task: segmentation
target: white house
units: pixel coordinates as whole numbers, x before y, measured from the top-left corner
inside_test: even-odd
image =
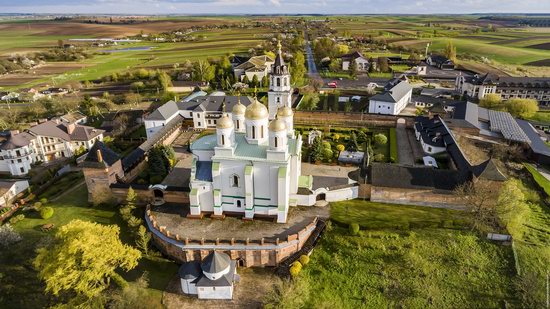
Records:
[[[245,75],[251,82],[255,75],[260,83],[265,76],[266,76],[271,72],[271,68],[274,62],[273,59],[266,55],[262,55],[256,56],[250,58],[246,61],[234,67],[234,72],[235,76],[238,81],[243,81]]]
[[[342,69],[343,71],[347,71],[350,69],[351,61],[355,61],[357,68],[358,71],[363,72],[368,71],[369,67],[369,63],[368,59],[359,52],[355,51],[356,52],[351,53],[341,56],[342,62]]]
[[[29,188],[29,184],[27,180],[0,180],[0,207],[9,206],[9,203],[19,194]]]
[[[453,139],[450,135],[449,131],[439,116],[431,117],[420,116],[415,119],[415,134],[416,138],[421,144],[423,151],[427,154],[436,154],[441,153],[446,151],[446,143],[445,139]]]
[[[31,165],[39,161],[48,162],[57,159],[70,157],[80,150],[86,151],[92,147],[96,140],[102,140],[104,131],[91,127],[78,124],[80,118],[77,117],[76,122],[65,121],[63,117],[60,119],[56,119],[44,122],[30,128],[27,132],[11,131],[7,139],[0,143],[0,172],[8,172],[12,175],[17,176],[26,175],[31,168]],[[68,119],[73,119],[75,115],[65,117]]]
[[[369,101],[369,113],[378,114],[397,115],[411,102],[412,92],[412,88],[408,82],[403,80],[394,79],[385,86],[385,92],[372,96]]]
[[[239,277],[236,272],[236,262],[231,260],[227,254],[213,250],[202,262],[194,261],[184,263],[179,269],[179,273],[181,288],[184,294],[196,295],[200,299],[232,299],[234,282],[238,281]]]

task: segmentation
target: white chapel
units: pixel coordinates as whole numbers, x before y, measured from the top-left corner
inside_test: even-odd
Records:
[[[298,179],[301,173],[301,157],[302,139],[300,134],[296,135],[293,128],[293,112],[291,108],[291,91],[289,70],[282,57],[280,43],[276,58],[272,67],[271,84],[268,96],[268,109],[256,99],[246,107],[238,101],[233,107],[230,114],[226,110],[216,124],[216,134],[202,137],[192,144],[193,162],[191,173],[190,216],[200,216],[206,212],[221,217],[229,213],[244,213],[244,219],[253,219],[255,215],[272,216],[280,223],[286,223],[288,213],[290,196],[298,192]]]

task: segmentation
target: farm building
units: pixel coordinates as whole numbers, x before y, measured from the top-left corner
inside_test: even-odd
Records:
[[[400,79],[394,79],[387,84],[383,93],[378,94],[371,97],[369,103],[369,113],[378,114],[397,115],[411,102],[412,92],[412,88],[408,82]]]

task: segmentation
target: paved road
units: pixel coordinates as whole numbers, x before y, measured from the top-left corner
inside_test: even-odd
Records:
[[[321,78],[320,74],[319,74],[315,63],[311,45],[311,43],[309,40],[307,33],[305,34],[306,46],[306,58],[308,69],[308,76],[312,79],[321,79]]]
[[[398,150],[398,158],[400,164],[409,165],[413,166],[415,161],[414,159],[414,155],[413,151],[412,146],[409,139],[405,124],[397,124],[396,131],[397,142]]]

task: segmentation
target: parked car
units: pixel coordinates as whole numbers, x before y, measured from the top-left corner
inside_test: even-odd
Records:
[[[329,82],[327,85],[328,87],[333,88],[337,88],[337,81],[331,81],[333,82]]]

